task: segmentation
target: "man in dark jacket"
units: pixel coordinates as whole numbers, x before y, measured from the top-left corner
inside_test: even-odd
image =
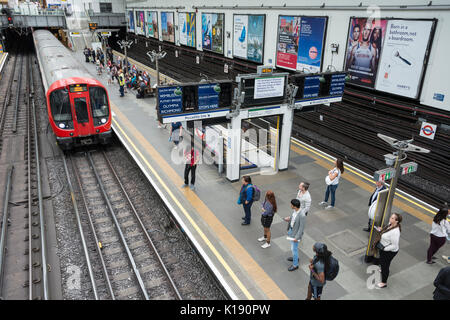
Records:
[[[369,209],[373,203],[377,200],[379,192],[386,189],[386,188],[385,184],[381,181],[377,181],[376,184],[376,188],[374,192],[372,194],[369,199],[369,204],[368,202]],[[370,232],[371,226],[373,222],[372,219],[369,218],[368,227],[363,229],[363,231]]]
[[[450,300],[450,266],[449,266],[442,268],[439,272],[434,282],[434,285],[436,288],[433,294],[434,301],[435,300]]]

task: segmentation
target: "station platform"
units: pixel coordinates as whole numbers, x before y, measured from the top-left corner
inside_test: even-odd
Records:
[[[440,255],[450,255],[450,248],[448,244],[438,251],[435,265],[425,264],[432,218],[435,212],[425,204],[402,194],[396,194],[393,211],[403,214],[400,250],[391,265],[387,289],[377,289],[370,285],[374,276],[364,258],[369,234],[362,229],[367,226],[368,200],[375,187],[369,176],[347,165],[336,193],[336,208],[327,210],[317,204],[323,200],[326,185],[324,179],[334,160],[329,156],[294,139],[291,140],[290,164],[288,170],[272,175],[259,175],[256,171],[250,174],[254,183],[261,189],[262,198],[267,190],[274,190],[277,199],[278,209],[271,228],[272,235],[271,248],[263,249],[257,239],[264,234],[260,221],[260,203],[253,203],[251,225],[242,226],[243,207],[236,204],[241,182],[231,183],[224,176],[219,176],[214,165],[201,164],[197,167],[195,191],[182,187],[184,165],[172,163],[173,143],[169,142],[169,124],[165,130],[157,127],[156,103],[155,98],[136,99],[133,89],[120,98],[117,82],[112,85],[107,85],[107,73],[97,77],[94,64],[85,62],[81,52],[76,52],[75,57],[87,67],[93,77],[102,82],[108,90],[113,114],[113,128],[126,147],[214,272],[234,299],[285,299],[302,300],[306,298],[309,280],[309,261],[313,256],[312,246],[316,242],[324,242],[339,261],[340,271],[336,279],[325,284],[322,300],[361,300],[432,299],[434,289],[433,282],[440,269],[448,264]],[[291,215],[290,200],[296,197],[298,186],[301,181],[309,181],[312,206],[308,215],[304,234],[299,246],[300,269],[292,272],[287,271],[291,263],[285,259],[291,255],[290,243],[286,238],[286,223],[282,218]]]

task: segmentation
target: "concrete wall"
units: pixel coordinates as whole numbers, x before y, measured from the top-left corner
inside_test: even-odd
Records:
[[[224,55],[232,59],[233,14],[266,14],[264,58],[264,63],[274,65],[276,61],[276,52],[278,15],[329,16],[325,46],[324,47],[323,69],[332,64],[338,70],[343,70],[350,16],[367,17],[377,15],[381,18],[406,18],[410,19],[431,18],[439,19],[432,46],[420,99],[422,104],[450,111],[450,87],[449,83],[450,67],[448,56],[450,49],[449,33],[450,29],[450,3],[446,1],[434,1],[431,9],[425,8],[429,1],[425,0],[385,0],[377,1],[378,8],[370,11],[365,8],[371,4],[367,2],[362,2],[363,8],[358,8],[361,0],[331,0],[327,1],[321,0],[266,0],[258,2],[251,0],[243,0],[237,1],[221,0],[219,6],[234,6],[238,3],[238,8],[218,8],[194,9],[193,6],[213,6],[214,2],[206,0],[191,0],[188,5],[184,0],[149,0],[137,2],[126,1],[127,9],[151,7],[150,11],[174,11],[174,24],[178,26],[178,16],[176,7],[184,7],[177,10],[181,12],[197,12],[196,20],[197,36],[197,50],[201,50],[201,12],[225,13],[225,24]],[[290,6],[320,6],[325,2],[326,8],[271,9],[263,7],[285,5]],[[339,45],[339,54],[332,54],[330,46],[332,42]],[[444,101],[439,101],[432,98],[436,92],[445,95]],[[350,8],[327,8],[331,6],[353,6]],[[179,41],[177,31],[175,31],[175,42]],[[400,5],[408,8],[391,8]],[[230,38],[225,37],[227,32],[231,34]],[[410,6],[424,6],[421,8],[415,8]],[[161,28],[159,27],[159,35],[161,40]],[[158,23],[162,22],[159,13]],[[239,8],[244,6],[251,6],[251,8]],[[440,9],[439,5],[448,5]],[[258,8],[261,4],[265,4],[262,8]]]

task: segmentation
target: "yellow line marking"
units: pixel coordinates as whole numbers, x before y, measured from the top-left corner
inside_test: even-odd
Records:
[[[222,224],[195,193],[188,191],[184,191],[185,198],[195,207],[197,211],[212,228],[221,242],[225,244],[232,253],[232,256],[238,259],[238,261],[259,286],[266,288],[270,287],[270,291],[264,291],[269,299],[287,299],[286,296],[276,284],[253,259],[242,246]],[[182,205],[156,171],[124,131],[117,121],[113,118],[114,123],[124,136],[152,173],[197,232],[222,265],[236,284],[242,291],[249,300],[255,300],[221,255]],[[173,170],[161,156],[149,143],[144,137],[137,136],[141,134],[133,127],[131,123],[125,123],[127,128],[137,132],[132,134],[150,154],[166,173],[169,178],[175,182],[177,178],[181,180]],[[125,116],[113,105],[112,106],[117,116],[125,122],[128,122]]]

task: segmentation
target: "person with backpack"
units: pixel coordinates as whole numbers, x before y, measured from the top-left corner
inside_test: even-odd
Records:
[[[250,176],[243,176],[242,181],[243,185],[242,185],[237,203],[240,205],[242,204],[244,209],[245,216],[242,219],[244,220],[241,225],[249,225],[251,221],[251,207],[253,203],[253,196],[254,190]]]
[[[315,254],[314,258],[310,260],[309,268],[310,270],[310,279],[308,287],[308,291],[306,300],[311,300],[312,296],[316,300],[320,300],[321,298],[323,288],[325,285],[327,280],[333,280],[337,275],[339,269],[338,265],[337,260],[331,257],[332,253],[327,250],[327,245],[318,242],[313,245],[313,250]]]
[[[277,205],[275,197],[274,192],[270,190],[266,192],[265,200],[262,206],[261,211],[262,211],[261,216],[261,222],[264,229],[264,235],[258,239],[259,243],[264,241],[266,242],[260,246],[264,249],[270,247],[270,243],[271,237],[270,227],[272,223],[274,215],[277,211]]]
[[[291,242],[292,257],[287,258],[288,261],[292,261],[292,265],[288,269],[288,271],[292,271],[297,270],[299,266],[298,249],[299,243],[303,235],[304,230],[306,222],[306,217],[305,213],[300,209],[301,205],[299,199],[291,199],[291,207],[293,211],[290,217],[285,217],[284,219],[288,224],[287,228],[288,234],[288,238]]]

